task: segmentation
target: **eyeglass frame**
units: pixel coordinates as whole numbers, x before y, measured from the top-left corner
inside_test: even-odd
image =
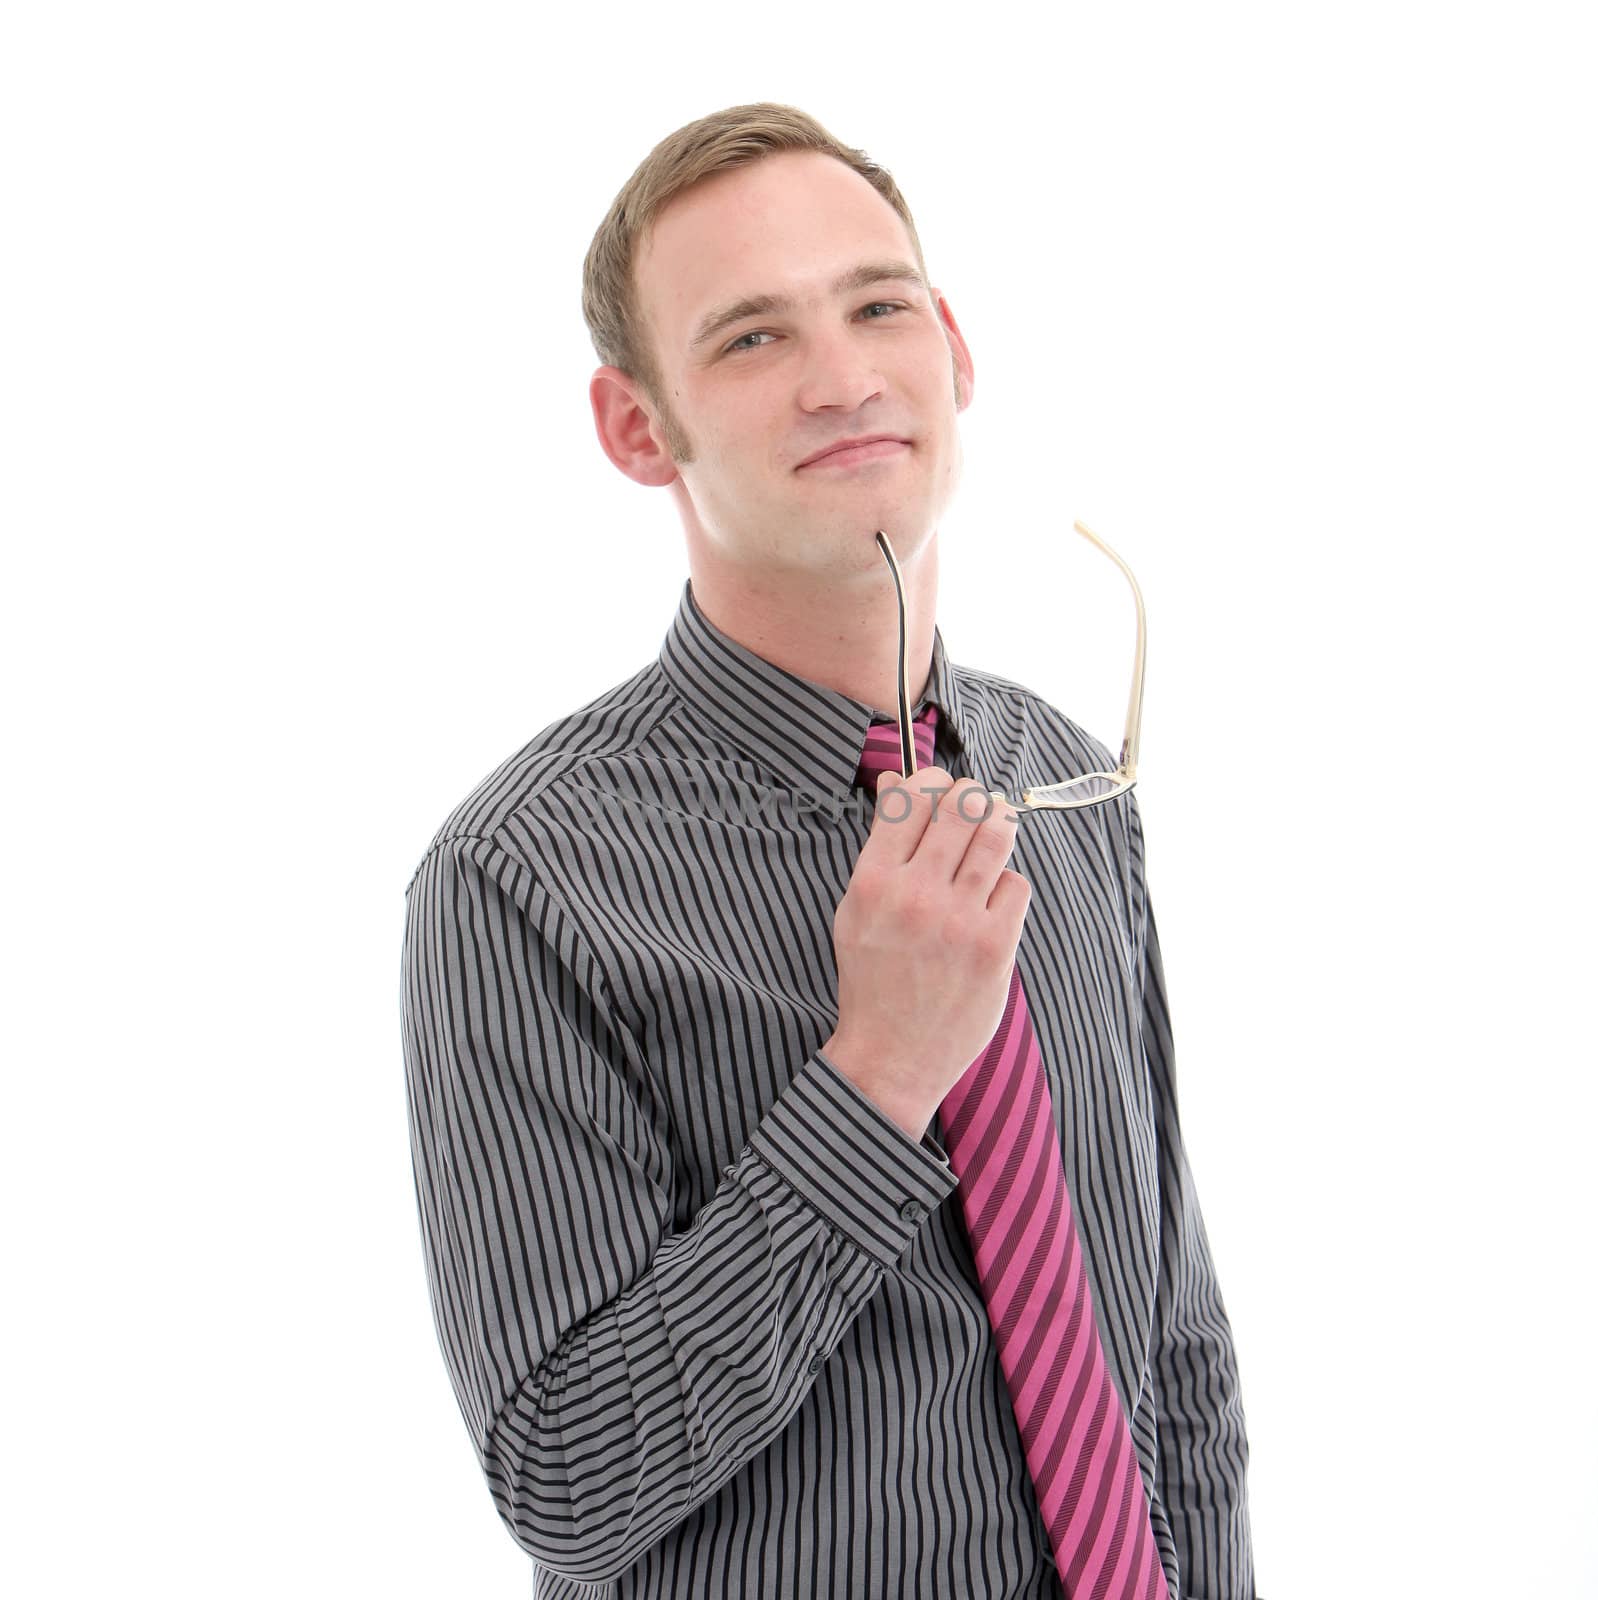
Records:
[[[1020,801],[1012,800],[996,789],[988,792],[1021,813],[1044,810],[1083,809],[1104,803],[1130,791],[1136,784],[1146,650],[1146,624],[1142,593],[1128,564],[1102,539],[1078,519],[1072,526],[1115,561],[1130,582],[1136,606],[1137,636],[1134,673],[1122,746],[1116,772],[1093,771],[1057,784],[1023,789]],[[916,753],[910,718],[907,667],[907,630],[904,591],[897,561],[885,532],[879,529],[875,537],[894,580],[898,610],[898,720],[902,774],[908,778],[916,771]],[[1104,793],[1086,798],[1041,799],[1093,780],[1109,781],[1116,786]]]

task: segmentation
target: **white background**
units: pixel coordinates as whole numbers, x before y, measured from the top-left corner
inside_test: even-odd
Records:
[[[613,195],[656,140],[707,111],[764,98],[798,105],[895,173],[976,363],[964,485],[942,528],[941,624],[954,659],[1021,680],[1118,747],[1134,624],[1124,578],[1070,526],[1083,518],[1132,564],[1150,623],[1140,791],[1175,1024],[1184,1126],[1242,1367],[1260,1593],[1268,1597],[1595,1594],[1593,1369],[1591,553],[1595,513],[1594,54],[1577,5],[1281,4],[1067,8],[581,8],[576,20],[516,6],[316,4],[18,5],[0,33],[7,819],[7,1588],[33,1594],[526,1596],[531,1578],[478,1473],[432,1330],[411,1181],[397,999],[404,885],[448,807],[545,724],[643,666],[659,649],[687,569],[670,497],[626,481],[599,451],[585,389],[596,364],[579,309],[581,258]]]

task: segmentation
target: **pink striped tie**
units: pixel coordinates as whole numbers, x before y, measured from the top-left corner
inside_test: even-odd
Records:
[[[1006,1009],[991,1042],[943,1100],[939,1113],[982,1289],[1045,1525],[1068,1600],[1170,1600],[1131,1435],[1099,1338],[1043,1067],[1017,967],[1013,967]],[[874,794],[878,772],[901,770],[897,722],[877,721],[869,729],[856,780]],[[919,765],[932,765],[938,707],[930,703],[913,726]]]

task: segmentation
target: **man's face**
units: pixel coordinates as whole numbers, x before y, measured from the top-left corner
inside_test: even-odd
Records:
[[[703,558],[765,570],[798,567],[815,574],[882,569],[873,531],[884,528],[901,560],[911,560],[933,534],[958,481],[963,458],[956,418],[973,390],[970,357],[945,305],[915,277],[914,253],[901,219],[861,176],[829,156],[788,151],[700,183],[661,212],[635,267],[643,315],[668,390],[647,431],[634,434],[657,474],[643,481],[669,482]],[[849,436],[885,433],[909,443],[831,464],[800,465],[817,451]],[[790,298],[792,307],[743,315],[708,332],[707,319],[744,298],[767,295]],[[835,281],[853,268],[899,262],[908,274],[834,290]]]

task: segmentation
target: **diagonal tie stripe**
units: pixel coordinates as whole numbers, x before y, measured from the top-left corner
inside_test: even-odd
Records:
[[[1018,967],[1013,965],[1004,1014],[988,1046],[946,1096],[938,1111],[984,1298],[1044,1523],[1069,1600],[1170,1600],[1154,1539],[1144,1487],[1123,1406],[1110,1375],[1096,1323],[1045,1074]],[[877,720],[868,729],[855,780],[874,793],[878,773],[901,770],[897,722]],[[913,726],[919,765],[932,765],[938,708],[930,703]]]
[[[874,721],[869,726],[855,781],[874,793],[877,775],[884,771],[901,772],[901,754],[897,721]],[[930,702],[921,715],[913,719],[912,729],[917,755],[918,766],[931,766],[933,762],[937,706]]]

